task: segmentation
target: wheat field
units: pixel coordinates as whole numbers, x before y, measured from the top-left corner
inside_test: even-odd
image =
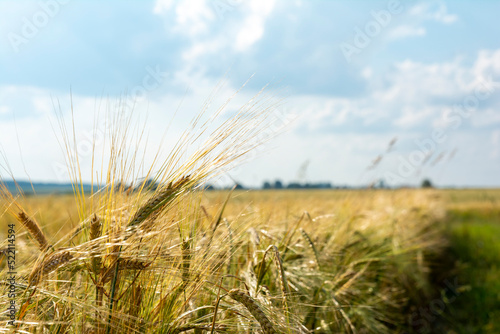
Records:
[[[123,204],[133,199],[135,194],[113,194],[120,204],[117,208],[104,207],[81,223],[78,218],[78,208],[72,196],[26,197],[19,205],[29,211],[17,216],[17,261],[19,277],[16,288],[20,307],[16,329],[35,333],[97,333],[118,332],[137,333],[224,332],[305,333],[309,332],[384,333],[404,328],[408,321],[400,310],[415,305],[429,292],[428,277],[432,260],[446,244],[437,224],[444,216],[438,193],[431,191],[409,191],[223,192],[205,192],[193,190],[178,194],[160,211],[154,211],[146,218],[140,218],[163,193],[145,192],[139,206],[130,212]],[[179,181],[163,192],[173,192],[185,182]],[[14,222],[14,217],[3,216],[7,223]],[[2,307],[6,309],[8,298],[2,298]],[[40,228],[32,228],[35,221]]]

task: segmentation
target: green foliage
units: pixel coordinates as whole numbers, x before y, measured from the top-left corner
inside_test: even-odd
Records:
[[[428,179],[424,179],[422,182],[421,187],[424,188],[433,188],[433,186],[432,182]]]
[[[496,207],[482,207],[480,208],[456,209],[449,211],[449,217],[450,254],[455,261],[454,273],[458,278],[461,286],[456,301],[450,303],[448,315],[449,319],[447,326],[458,333],[500,333],[500,209]]]

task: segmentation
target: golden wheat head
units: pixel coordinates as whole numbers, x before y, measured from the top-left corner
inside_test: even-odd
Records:
[[[34,219],[29,217],[24,211],[20,211],[18,215],[18,220],[29,232],[32,237],[38,242],[40,250],[45,251],[49,246],[47,239],[45,235],[42,231],[38,224]]]
[[[233,289],[229,291],[229,296],[234,300],[240,303],[245,306],[252,315],[259,323],[261,327],[264,334],[272,334],[276,333],[270,321],[255,300],[243,291],[239,289]]]

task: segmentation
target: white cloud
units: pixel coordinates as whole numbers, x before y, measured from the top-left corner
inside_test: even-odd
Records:
[[[7,106],[0,106],[0,115],[3,114],[7,114],[11,113],[11,109]]]
[[[168,20],[171,20],[171,14],[175,14],[175,24],[172,29],[173,32],[179,34],[194,37],[201,35],[206,35],[209,31],[209,25],[215,18],[214,13],[207,0],[194,0],[177,2],[170,0],[157,0],[153,12],[155,14],[167,17]]]
[[[393,124],[397,127],[405,129],[411,129],[417,126],[426,125],[426,121],[428,121],[429,116],[439,115],[439,108],[433,107],[425,107],[419,106],[415,108],[411,106],[406,106],[401,109],[401,114],[394,119]]]
[[[255,16],[247,17],[242,27],[237,36],[235,47],[236,50],[241,52],[246,50],[263,36],[264,31],[263,22],[262,18]]]
[[[389,34],[388,36],[390,40],[395,40],[410,37],[419,37],[427,35],[427,30],[424,26],[427,21],[432,21],[448,25],[458,21],[458,16],[454,14],[449,14],[446,6],[443,2],[437,5],[429,3],[420,3],[410,8],[408,12],[409,16],[406,23],[395,27]]]
[[[445,4],[441,3],[436,11],[432,12],[428,14],[430,18],[437,22],[445,24],[451,24],[457,21],[458,19],[458,15],[454,14],[449,14],[447,8]]]
[[[426,29],[422,27],[418,27],[409,25],[402,25],[397,27],[390,32],[388,38],[394,40],[399,39],[403,39],[408,37],[421,36],[425,36],[426,34]]]
[[[153,12],[156,14],[163,14],[169,10],[170,10],[174,2],[174,0],[157,0],[154,7]]]
[[[209,39],[205,41],[201,41],[193,44],[189,48],[182,52],[182,57],[184,61],[188,64],[194,63],[198,58],[208,54],[215,54],[225,46],[226,42],[222,39]]]
[[[498,50],[483,50],[479,51],[478,57],[474,65],[474,74],[477,76],[488,77],[491,75],[498,77],[500,77],[500,49]]]
[[[365,79],[368,80],[372,77],[373,73],[373,69],[369,67],[365,67],[361,72],[361,76]]]
[[[455,14],[448,13],[447,6],[442,2],[437,4],[429,3],[421,3],[414,6],[409,10],[410,15],[417,17],[421,20],[430,20],[444,24],[451,24],[457,21],[459,17]]]
[[[236,50],[241,52],[246,50],[256,42],[261,39],[264,33],[264,27],[266,18],[272,11],[275,4],[275,0],[254,0],[249,3],[249,8],[250,12],[244,21],[244,22],[237,35],[235,47]]]
[[[449,125],[443,118],[446,113],[452,112],[455,104],[463,104],[466,99],[476,96],[478,89],[482,92],[487,88],[500,91],[500,50],[490,51],[479,51],[475,62],[469,66],[458,58],[449,62],[433,63],[424,63],[408,60],[395,64],[392,70],[383,74],[374,74],[372,69],[367,68],[362,71],[363,76],[368,83],[369,91],[360,97],[344,98],[310,96],[292,100],[298,113],[305,114],[303,127],[313,131],[323,130],[324,131],[362,131],[363,127],[371,125],[384,127],[386,131],[412,130],[425,128],[442,127]],[[497,105],[492,107],[491,103],[495,104],[495,94],[492,93],[478,104],[474,116],[469,119],[464,119],[462,124],[466,122],[474,128],[480,128],[494,124],[500,124],[500,116]],[[491,75],[496,83],[489,82]]]
[[[206,0],[198,0],[179,2],[168,0],[157,0],[153,13],[162,16],[168,24],[171,33],[188,37],[190,43],[181,54],[186,62],[186,66],[190,67],[199,57],[220,53],[236,52],[237,53],[246,51],[264,37],[266,19],[272,12],[275,6],[275,0],[254,0],[250,2],[235,2],[219,3],[223,9],[218,8],[217,3]],[[173,18],[175,22],[175,26],[170,23]]]

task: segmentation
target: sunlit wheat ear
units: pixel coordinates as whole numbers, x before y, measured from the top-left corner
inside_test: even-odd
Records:
[[[240,303],[245,306],[252,315],[259,323],[261,327],[264,334],[271,334],[276,333],[270,321],[255,300],[243,291],[239,289],[233,289],[229,291],[229,296],[234,300]]]
[[[316,264],[319,270],[320,269],[321,269],[319,260],[319,256],[316,248],[312,240],[308,234],[301,228],[300,231],[302,235],[313,251],[315,259]]]
[[[285,303],[286,301],[286,297],[288,290],[288,286],[282,261],[281,256],[277,247],[273,245],[271,247],[272,251],[273,250],[275,257],[274,256],[275,262],[275,263],[278,269],[278,273],[280,281],[280,285]]]
[[[54,253],[47,257],[43,262],[33,269],[29,277],[29,284],[33,286],[38,284],[42,279],[46,275],[58,268],[72,259],[73,257],[69,251],[64,251],[62,252]]]
[[[102,224],[100,219],[95,213],[91,220],[90,225],[90,240],[94,240],[100,237],[101,235]],[[91,255],[92,270],[95,275],[98,275],[100,270],[101,264],[101,258],[97,251],[96,252],[97,245],[98,244],[94,245],[93,244]]]
[[[142,270],[148,267],[150,265],[142,261],[129,259],[120,259],[119,262],[120,266],[119,269],[128,270],[126,269],[137,270]]]
[[[146,263],[142,261],[129,259],[119,259],[118,262],[120,271],[127,270],[143,270],[147,268],[150,264]],[[101,275],[101,280],[102,284],[106,284],[107,283],[113,278],[114,271],[114,267],[112,264],[109,268],[104,267],[102,272]]]
[[[185,176],[173,184],[171,182],[165,189],[161,190],[151,198],[143,205],[138,209],[130,221],[129,226],[132,227],[142,223],[144,221],[150,216],[154,213],[157,212],[174,199],[176,196],[190,180],[190,176]]]
[[[189,239],[184,239],[181,244],[182,258],[182,279],[185,285],[189,282],[190,272],[190,268],[192,253],[191,255],[190,243]]]
[[[40,250],[44,251],[45,250],[49,247],[46,236],[44,234],[35,220],[29,217],[28,216],[24,211],[20,211],[18,215],[18,221],[25,226],[25,227],[29,232],[32,237],[38,242]]]
[[[260,239],[259,234],[256,229],[252,227],[247,230],[248,233],[250,233],[252,243],[256,246],[260,245]]]
[[[101,232],[102,224],[100,219],[95,213],[91,220],[90,227],[90,240],[93,240],[98,238],[101,236]]]

